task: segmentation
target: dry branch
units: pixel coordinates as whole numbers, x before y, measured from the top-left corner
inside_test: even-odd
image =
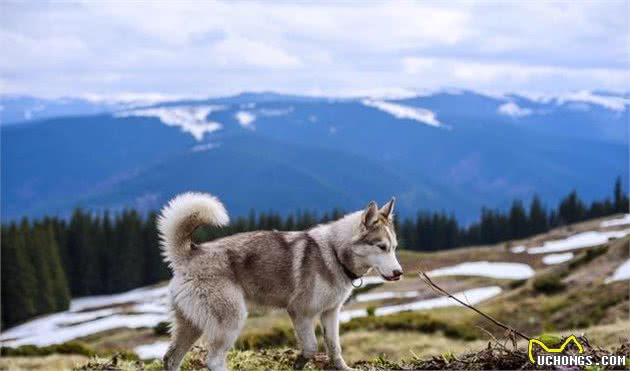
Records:
[[[496,325],[504,329],[510,333],[515,334],[528,341],[531,339],[530,337],[497,320],[489,315],[481,311],[473,306],[469,304],[464,302],[451,294],[432,281],[430,277],[424,272],[420,272],[419,275],[420,279],[426,283],[435,291],[441,295],[446,296],[456,301],[462,305],[474,311],[490,321]]]

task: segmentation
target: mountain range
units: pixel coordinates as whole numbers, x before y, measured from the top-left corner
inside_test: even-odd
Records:
[[[76,98],[62,100],[7,96],[0,98],[2,203],[1,209],[3,221],[29,216],[57,215],[68,216],[76,206],[96,211],[107,209],[115,211],[133,207],[142,211],[157,210],[174,194],[190,190],[211,192],[223,200],[231,215],[245,215],[251,210],[287,213],[300,209],[322,212],[335,208],[351,210],[363,207],[371,198],[381,203],[393,195],[398,197],[398,213],[409,216],[420,210],[445,210],[465,221],[476,217],[481,207],[506,208],[514,198],[527,200],[537,193],[550,207],[573,188],[587,201],[609,195],[616,176],[628,180],[628,95],[603,92],[580,92],[551,96],[535,96],[520,94],[491,95],[465,90],[447,90],[410,96],[345,98],[294,96],[272,93],[245,93],[228,97],[166,101],[157,103],[97,102]]]

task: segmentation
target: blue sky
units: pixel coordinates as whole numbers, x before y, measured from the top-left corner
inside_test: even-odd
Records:
[[[497,93],[506,92],[552,93],[588,89],[628,91],[630,79],[630,1],[432,1],[266,2],[241,1],[233,2],[168,1],[152,2],[100,1],[54,2],[1,0],[0,8],[0,89],[2,93],[47,96],[117,95],[134,93],[191,96],[225,95],[245,91],[270,90],[291,93],[343,96],[433,90],[441,88],[465,88]]]

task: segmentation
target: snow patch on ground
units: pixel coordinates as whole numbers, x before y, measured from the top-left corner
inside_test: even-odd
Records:
[[[374,315],[381,316],[407,311],[414,311],[461,305],[449,297],[437,297],[399,305],[386,306],[378,308],[374,311]],[[454,294],[455,297],[469,304],[474,305],[498,295],[501,291],[500,286],[491,286],[471,289],[459,292]],[[355,310],[340,311],[339,318],[340,322],[347,322],[354,318],[367,316],[367,309],[355,309]]]
[[[238,122],[242,127],[247,128],[252,128],[251,124],[256,120],[256,116],[250,112],[246,111],[238,111],[235,115],[235,117]]]
[[[365,106],[372,107],[388,113],[399,119],[408,119],[417,121],[421,123],[436,127],[444,126],[441,122],[437,120],[435,113],[429,110],[421,108],[407,106],[388,102],[380,100],[373,100],[367,99],[362,101]]]
[[[498,262],[479,261],[477,262],[466,262],[455,265],[434,270],[428,273],[431,277],[448,276],[478,276],[502,279],[527,279],[535,274],[534,270],[529,265],[522,263]]]
[[[413,298],[418,296],[418,291],[413,291],[397,292],[389,291],[387,292],[381,292],[361,294],[357,295],[355,299],[358,302],[364,302],[397,298]]]
[[[511,248],[510,250],[512,253],[516,253],[516,254],[525,252],[527,250],[525,246],[523,245],[519,245]]]
[[[609,231],[605,232],[593,231],[589,231],[576,234],[561,240],[555,240],[547,241],[541,246],[532,247],[528,249],[528,254],[536,254],[558,252],[567,251],[604,244],[612,238],[622,238],[630,233],[630,229],[620,231]]]
[[[516,118],[527,116],[532,114],[534,112],[530,109],[526,108],[522,108],[513,102],[509,102],[503,104],[499,106],[498,111],[499,113]]]
[[[287,108],[275,109],[263,108],[257,111],[257,113],[263,116],[274,117],[280,116],[284,116],[290,114],[294,109],[293,107],[289,107]]]
[[[142,359],[146,360],[147,359],[161,359],[167,351],[170,342],[164,341],[159,341],[151,344],[141,345],[134,348],[134,352]]]
[[[570,260],[573,259],[574,255],[571,251],[566,253],[552,254],[547,255],[542,258],[542,262],[547,265],[553,265],[562,263]]]
[[[114,114],[115,117],[156,117],[163,123],[168,126],[180,127],[182,131],[191,134],[197,141],[201,141],[206,133],[211,133],[222,128],[220,123],[208,120],[207,117],[211,112],[219,111],[226,108],[222,106],[207,105],[203,106],[181,106],[137,109],[120,112]]]
[[[203,144],[199,144],[192,147],[192,151],[195,152],[203,152],[220,147],[220,144],[218,143],[205,143]]]
[[[123,93],[106,95],[100,94],[84,94],[79,97],[93,103],[111,105],[124,105],[127,107],[136,107],[138,106],[156,104],[164,102],[188,99],[202,99],[206,97],[200,96],[168,95],[157,93],[136,93],[127,92]]]
[[[142,288],[132,290],[124,293],[109,295],[92,296],[74,299],[71,301],[70,312],[74,312],[85,311],[90,309],[108,306],[139,302],[146,302],[155,299],[165,298],[168,293],[168,286],[164,286],[160,287]]]
[[[70,310],[44,316],[4,331],[0,335],[0,343],[4,346],[14,347],[29,344],[40,346],[61,343],[82,337],[117,328],[133,328],[152,327],[163,321],[168,321],[168,286],[153,288],[142,288],[119,294],[87,297],[72,300]]]
[[[17,346],[29,344],[40,346],[66,342],[74,339],[117,328],[132,328],[153,327],[159,322],[168,320],[168,315],[164,314],[133,314],[129,315],[121,314],[117,314],[77,324],[72,322],[76,320],[75,314],[69,313],[65,313],[55,318],[48,318],[46,322],[36,328],[32,328],[30,334],[14,340],[8,341],[2,341],[2,346]],[[2,334],[2,338],[11,338],[12,329]]]
[[[630,259],[629,259],[617,268],[611,277],[610,277],[604,282],[608,283],[617,281],[628,280],[630,279]]]
[[[603,228],[618,226],[626,225],[630,224],[630,214],[625,214],[624,216],[620,218],[616,218],[603,221],[600,225]]]

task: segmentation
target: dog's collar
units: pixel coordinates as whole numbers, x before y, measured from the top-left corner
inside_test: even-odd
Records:
[[[360,276],[351,271],[346,265],[342,262],[333,246],[331,246],[332,249],[335,257],[337,261],[342,268],[346,276],[352,281],[362,278],[362,276]]]

